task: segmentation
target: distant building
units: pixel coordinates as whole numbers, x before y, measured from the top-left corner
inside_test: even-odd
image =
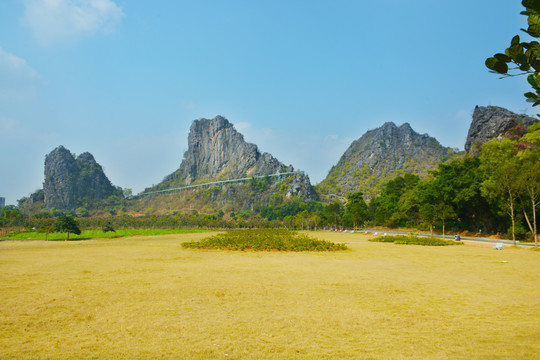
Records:
[[[5,199],[4,197],[0,197],[0,208],[4,207],[5,205]]]

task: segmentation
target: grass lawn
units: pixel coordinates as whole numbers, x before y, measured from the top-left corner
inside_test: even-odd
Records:
[[[86,240],[98,238],[115,238],[119,237],[141,235],[141,236],[175,234],[184,233],[207,232],[207,230],[195,229],[173,228],[157,228],[153,229],[119,229],[114,232],[104,232],[101,230],[83,230],[79,235],[71,233],[69,235],[69,240]],[[28,231],[9,234],[2,236],[2,240],[43,240],[47,239],[51,241],[56,240],[67,240],[67,233],[52,232],[48,234],[35,231]]]
[[[346,241],[350,250],[337,252],[263,252],[183,249],[180,243],[207,237],[208,233],[181,234],[63,242],[25,241],[0,241],[0,359],[157,359],[539,359],[540,353],[540,252],[508,247],[501,251],[484,247],[462,246],[434,247],[368,242],[366,235],[319,232],[310,235],[333,242]]]

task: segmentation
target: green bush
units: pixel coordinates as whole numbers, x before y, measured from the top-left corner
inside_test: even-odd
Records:
[[[378,237],[374,237],[376,238],[369,239],[369,241],[376,242],[389,242],[393,243],[395,239],[394,237],[390,236],[380,236]]]
[[[249,229],[247,230],[230,230],[199,241],[195,241],[183,243],[182,246],[186,248],[220,249],[233,250],[280,251],[328,251],[345,250],[348,248],[343,244],[338,244],[326,241],[319,240],[297,232],[281,229]]]
[[[523,241],[523,240],[530,241],[529,239],[531,239],[533,235],[529,232],[527,230],[522,224],[517,223],[515,227],[515,233],[516,239]],[[512,239],[512,228],[510,227],[509,226],[506,236],[507,239]]]
[[[432,237],[425,237],[411,236],[399,235],[394,237],[390,236],[382,236],[369,239],[369,241],[376,242],[392,242],[395,244],[419,245],[428,246],[438,246],[459,245],[463,245],[463,243],[459,241],[447,240],[440,239]]]

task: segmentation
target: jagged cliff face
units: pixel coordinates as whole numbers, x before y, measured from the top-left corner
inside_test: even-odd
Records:
[[[472,118],[472,122],[468,132],[465,144],[465,151],[472,154],[478,154],[481,148],[481,144],[492,139],[504,136],[512,128],[521,123],[526,127],[539,120],[523,114],[517,114],[503,108],[495,106],[481,107],[476,105]]]
[[[218,116],[213,119],[205,119],[195,120],[191,126],[188,138],[188,148],[178,170],[164,178],[163,182],[157,185],[155,189],[165,189],[198,183],[202,183],[219,180],[226,180],[294,171],[293,166],[286,166],[268,153],[261,153],[255,144],[247,143],[244,138],[226,118]],[[311,199],[316,197],[307,175],[296,175],[291,181],[287,190],[289,196],[295,195],[305,199]]]
[[[444,147],[435,139],[425,134],[421,135],[417,133],[406,123],[398,127],[393,122],[387,122],[382,127],[369,131],[350,145],[337,164],[330,171],[327,177],[317,186],[322,193],[344,195],[361,190],[368,199],[378,194],[383,185],[389,180],[396,176],[408,173],[417,174],[421,176],[426,175],[428,170],[433,170],[448,156],[453,153],[452,149]]]
[[[188,149],[178,171],[166,177],[164,181],[171,181],[182,182],[188,185],[194,182],[211,179],[230,179],[251,176],[270,174],[281,172],[290,171],[291,167],[286,167],[268,153],[260,153],[256,145],[245,142],[243,135],[236,131],[233,125],[223,117],[218,116],[213,119],[205,119],[195,120],[191,126],[188,138]]]
[[[47,208],[67,209],[72,210],[80,206],[86,206],[90,203],[104,199],[112,195],[119,195],[120,191],[114,187],[104,173],[102,167],[98,164],[90,153],[86,152],[75,158],[70,152],[61,145],[46,156],[45,163],[44,201]]]

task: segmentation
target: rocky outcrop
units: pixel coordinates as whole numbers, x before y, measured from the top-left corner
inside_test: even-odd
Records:
[[[181,182],[187,185],[198,181],[210,179],[229,179],[291,171],[291,167],[286,167],[268,153],[260,153],[256,145],[246,142],[243,137],[228,120],[221,116],[217,116],[213,119],[205,119],[195,120],[191,126],[188,138],[188,148],[179,169],[165,178],[163,182]]]
[[[286,197],[289,198],[294,195],[307,200],[315,199],[315,195],[314,190],[311,184],[307,175],[299,174],[295,174],[288,188],[286,193]]]
[[[516,114],[504,108],[495,106],[490,106],[484,107],[476,106],[472,118],[472,122],[469,129],[465,144],[465,151],[477,155],[481,148],[481,144],[492,139],[505,136],[512,128],[521,123],[526,127],[539,120],[523,114]]]
[[[160,190],[175,187],[221,180],[227,180],[295,171],[292,165],[286,166],[268,153],[261,153],[255,144],[245,142],[242,134],[238,132],[228,120],[221,116],[217,116],[213,119],[203,119],[195,120],[191,126],[188,138],[188,148],[178,170],[164,178],[164,180],[154,188]],[[287,191],[288,196],[294,195],[307,199],[313,199],[315,195],[308,176],[296,174]]]
[[[45,177],[43,192],[44,192],[44,200],[46,208],[53,208],[71,210],[81,206],[89,206],[93,203],[106,198],[112,195],[121,195],[121,190],[114,187],[104,173],[102,167],[98,164],[90,153],[86,152],[75,158],[71,152],[62,146],[59,146],[46,156],[44,173]]]
[[[361,137],[353,142],[340,159],[338,163],[331,169],[327,177],[318,185],[322,193],[329,195],[346,195],[351,192],[362,191],[367,198],[375,197],[386,182],[396,176],[408,173],[426,175],[429,170],[434,170],[445,158],[454,153],[453,149],[444,147],[435,139],[426,134],[421,135],[415,132],[408,123],[398,126],[391,122],[387,122],[383,126],[367,132]]]

